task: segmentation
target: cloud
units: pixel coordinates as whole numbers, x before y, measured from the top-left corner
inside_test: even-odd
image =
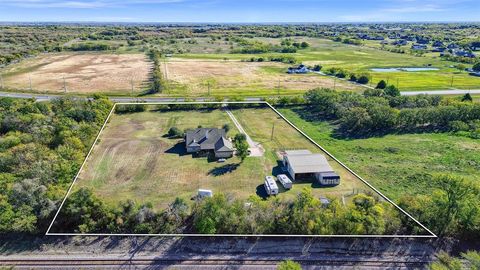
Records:
[[[157,4],[176,3],[185,1],[183,0],[124,0],[126,1],[118,0],[3,0],[0,4],[26,8],[82,8],[86,9],[90,8],[113,7],[126,6],[136,4]]]

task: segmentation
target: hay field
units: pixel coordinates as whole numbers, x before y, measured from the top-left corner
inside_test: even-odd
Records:
[[[127,94],[131,93],[132,81],[135,92],[140,92],[145,89],[151,68],[151,64],[144,54],[117,54],[95,53],[62,53],[60,54],[44,54],[37,57],[25,60],[17,64],[9,66],[2,71],[4,83],[6,88],[38,92],[64,93],[64,82],[67,89],[67,93],[88,94],[97,92],[113,94]]]
[[[337,80],[316,74],[287,74],[286,72],[288,65],[280,63],[268,62],[244,62],[233,60],[211,60],[173,58],[162,64],[163,73],[167,76],[170,86],[169,94],[178,94],[191,96],[208,95],[210,90],[210,95],[275,95],[279,93],[284,94],[300,94],[304,91],[319,87],[333,88],[335,83],[338,89],[357,91],[363,90],[360,86]]]
[[[264,176],[278,173],[279,151],[294,148],[305,148],[317,153],[322,152],[268,108],[249,109],[233,110],[234,114],[254,140],[261,143],[266,151],[264,157],[247,157],[243,163],[236,157],[229,159],[225,163],[209,162],[207,158],[193,158],[190,154],[186,154],[180,139],[171,139],[163,136],[171,126],[175,126],[181,129],[194,128],[200,125],[204,127],[220,127],[227,122],[232,127],[227,136],[232,137],[238,132],[226,113],[222,110],[200,111],[148,111],[140,113],[113,115],[80,175],[75,188],[86,187],[91,188],[95,194],[107,203],[114,204],[129,199],[139,203],[151,203],[157,209],[163,209],[178,196],[189,201],[199,188],[210,189],[214,192],[223,192],[239,198],[246,198],[253,195],[264,193],[263,183]],[[292,198],[304,187],[313,187],[314,195],[348,196],[355,191],[371,190],[352,175],[332,161],[331,166],[342,176],[341,184],[336,187],[318,187],[310,182],[295,184],[293,189],[287,192],[282,192],[279,196]],[[274,140],[270,140],[271,126],[275,123]]]

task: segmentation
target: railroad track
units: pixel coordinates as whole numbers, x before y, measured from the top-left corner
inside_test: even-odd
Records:
[[[206,266],[235,266],[237,265],[259,267],[275,266],[279,263],[279,259],[244,259],[162,259],[158,258],[144,259],[137,258],[129,259],[79,259],[75,258],[69,259],[60,259],[55,258],[51,259],[0,259],[0,266],[25,267],[40,267],[44,268],[48,267],[53,268],[65,267],[70,268],[75,266],[77,270],[80,267],[96,268],[122,266],[159,266],[163,265]],[[430,261],[405,261],[383,260],[328,260],[321,259],[317,260],[313,259],[296,259],[294,260],[306,266],[348,266],[380,268],[387,267],[414,268],[421,267],[427,265]]]

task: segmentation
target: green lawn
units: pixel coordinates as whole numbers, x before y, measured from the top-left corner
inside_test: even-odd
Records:
[[[311,47],[304,50],[300,50],[296,53],[286,55],[293,56],[299,61],[311,65],[319,63],[326,69],[330,67],[340,67],[352,72],[361,73],[367,72],[372,76],[374,85],[380,80],[387,80],[392,84],[398,85],[402,91],[415,90],[429,90],[458,88],[463,89],[476,88],[480,88],[480,78],[471,76],[466,72],[450,67],[459,64],[452,62],[442,60],[440,57],[429,54],[425,56],[419,57],[408,54],[401,54],[389,52],[365,46],[357,46],[344,44],[323,39],[307,38],[296,38],[302,41],[304,40],[310,43]],[[266,57],[271,54],[200,54],[190,54],[176,55],[176,57],[194,59],[211,59],[222,60],[225,58],[235,60],[244,59],[261,56]],[[393,67],[420,67],[428,65],[439,68],[438,71],[404,72],[372,72],[370,68]],[[277,43],[279,39],[269,39],[261,38],[264,42]]]
[[[242,198],[264,193],[263,184],[264,176],[278,173],[279,151],[287,149],[307,149],[320,154],[320,149],[310,142],[268,108],[251,109],[233,110],[234,115],[243,125],[254,141],[260,142],[266,151],[263,157],[247,157],[243,163],[236,157],[230,159],[225,163],[210,162],[205,158],[194,158],[185,152],[180,139],[172,139],[164,137],[170,127],[175,126],[181,129],[194,128],[200,125],[204,127],[220,127],[227,123],[232,127],[227,136],[232,137],[238,132],[226,113],[222,110],[202,111],[149,111],[138,113],[113,115],[80,175],[74,189],[85,187],[91,188],[96,195],[108,204],[114,204],[128,199],[141,203],[150,203],[157,209],[164,208],[178,196],[189,201],[196,193],[199,188],[211,189],[215,192],[228,193],[235,197]],[[305,187],[313,187],[313,191],[316,196],[345,196],[347,200],[353,192],[371,191],[366,185],[335,162],[330,161],[332,166],[342,177],[341,185],[334,187],[318,187],[309,182],[295,184],[293,190],[284,191],[278,196],[290,199]],[[271,128],[275,122],[274,139],[271,141]]]
[[[339,159],[392,199],[397,199],[403,195],[419,193],[428,194],[431,190],[430,175],[450,173],[476,181],[480,181],[480,140],[457,136],[446,133],[437,133],[390,135],[365,139],[337,139],[332,136],[333,125],[327,122],[308,122],[301,118],[295,109],[283,109],[279,111],[317,142],[333,154]]]

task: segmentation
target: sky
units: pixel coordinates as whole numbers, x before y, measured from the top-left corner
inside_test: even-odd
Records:
[[[214,22],[251,23],[326,22],[421,22],[429,21],[442,22],[450,21],[455,22],[480,21],[480,0],[242,0],[238,1],[218,0],[0,0],[0,21],[17,22]]]

